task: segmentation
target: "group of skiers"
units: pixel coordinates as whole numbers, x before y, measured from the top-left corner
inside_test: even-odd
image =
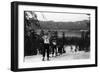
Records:
[[[69,45],[72,52],[73,48],[72,46],[74,45],[75,46],[74,51],[74,52],[81,51],[89,51],[90,49],[90,38],[88,37],[84,37],[86,38],[81,37],[79,40],[79,38],[75,39],[76,38],[71,38],[70,41],[67,41],[66,38],[62,37],[60,41],[59,38],[55,37],[51,37],[47,34],[42,37],[43,41],[42,47],[43,45],[42,52],[43,60],[42,58],[43,62],[45,60],[45,56],[47,52],[47,60],[50,60],[49,54],[50,55],[51,53],[52,57],[55,56],[61,55],[66,52],[64,48],[66,46],[64,45]]]
[[[42,38],[41,47],[40,48],[41,48],[41,51],[42,53],[41,52],[42,56],[43,56],[42,61],[45,61],[45,59],[47,55],[47,60],[50,60],[50,53],[52,55],[53,58],[55,56],[61,55],[62,53],[65,53],[65,51],[64,51],[64,45],[62,41],[62,44],[60,44],[58,42],[56,37],[51,37],[48,34],[46,34],[42,36],[41,40]],[[61,42],[60,42],[61,43]],[[59,45],[58,45],[59,44]]]

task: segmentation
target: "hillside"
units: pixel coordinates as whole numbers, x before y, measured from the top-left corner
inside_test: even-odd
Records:
[[[61,22],[47,21],[39,21],[41,27],[45,29],[57,29],[70,30],[86,30],[87,28],[87,23],[90,21],[86,20],[83,20],[83,21],[69,22]]]

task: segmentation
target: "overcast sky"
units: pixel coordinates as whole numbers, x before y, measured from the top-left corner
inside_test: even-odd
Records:
[[[89,20],[89,16],[85,14],[81,14],[71,13],[61,13],[47,12],[35,12],[36,16],[37,14],[37,19],[43,21],[49,21],[62,22],[67,22],[72,21],[72,22],[76,21]],[[28,13],[29,17],[32,17],[30,13]]]
[[[38,20],[45,21],[50,21],[61,22],[59,21],[64,22],[73,21],[71,22],[84,20],[89,20],[89,19],[88,15],[84,14],[79,14],[65,13],[57,13],[43,12],[35,12],[37,15]]]

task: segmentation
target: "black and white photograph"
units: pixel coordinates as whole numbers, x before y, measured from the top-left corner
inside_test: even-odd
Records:
[[[24,56],[25,62],[31,62],[48,61],[58,61],[67,60],[84,59],[89,59],[90,57],[91,48],[90,47],[90,19],[91,15],[90,14],[72,13],[71,12],[67,13],[68,12],[63,13],[59,12],[44,12],[28,11],[24,11]]]
[[[12,68],[14,68],[16,70],[22,71],[25,70],[37,70],[54,69],[67,68],[84,67],[88,67],[97,66],[97,29],[97,20],[96,7],[94,6],[88,6],[68,5],[54,4],[38,3],[34,3],[14,2],[12,7],[14,7],[14,4],[15,4],[15,9],[13,8],[13,9],[12,14],[13,12],[12,20],[13,20],[12,24],[12,28],[13,32],[11,33],[15,33],[14,36],[12,35],[16,40],[12,44],[14,45],[12,49],[12,59]],[[13,24],[14,22],[14,26]]]

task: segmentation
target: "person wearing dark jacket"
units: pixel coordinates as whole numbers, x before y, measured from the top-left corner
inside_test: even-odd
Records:
[[[48,35],[44,35],[43,37],[44,43],[43,54],[42,52],[43,57],[42,61],[46,60],[45,59],[45,55],[47,52],[47,60],[49,60],[49,39],[50,39]]]
[[[56,40],[52,40],[52,58],[54,55],[54,53],[56,57],[57,55],[57,44]]]

